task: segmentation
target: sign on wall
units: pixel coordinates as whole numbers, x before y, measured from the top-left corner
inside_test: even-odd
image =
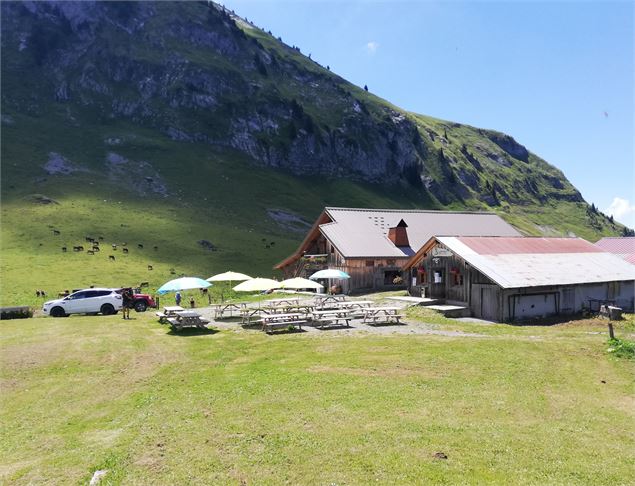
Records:
[[[431,255],[434,257],[452,257],[453,253],[449,250],[445,248],[439,246],[435,246],[431,251]]]

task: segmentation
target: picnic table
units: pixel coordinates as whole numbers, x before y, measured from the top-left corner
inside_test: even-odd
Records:
[[[306,322],[305,315],[300,313],[288,313],[286,314],[276,314],[262,315],[260,321],[262,324],[262,330],[268,333],[275,329],[287,328],[291,326],[301,329],[302,324]]]
[[[331,302],[341,302],[345,301],[347,296],[343,294],[338,294],[336,295],[324,295],[316,296],[315,299],[316,304],[323,304]]]
[[[167,318],[175,317],[176,313],[177,312],[186,310],[180,306],[165,306],[163,312],[156,312],[155,315],[159,318],[159,322],[163,324],[167,323]]]
[[[263,309],[259,308],[249,308],[245,306],[245,307],[240,310],[241,322],[242,325],[248,324],[246,325],[252,324],[252,320],[256,322],[260,322],[261,318],[267,312]]]
[[[322,328],[331,325],[338,325],[341,321],[348,327],[350,327],[350,322],[353,318],[351,309],[335,309],[333,310],[314,310],[312,313],[313,321],[317,323],[316,327]]]
[[[363,322],[368,324],[389,323],[395,323],[400,324],[400,319],[404,316],[397,314],[401,308],[397,307],[368,307],[360,309],[363,313]]]
[[[169,317],[167,320],[173,329],[179,331],[187,327],[196,327],[204,330],[209,322],[209,320],[205,319],[197,312],[189,310],[175,311],[175,317]]]
[[[285,298],[271,299],[264,302],[270,306],[285,305],[283,304],[290,305],[298,304],[300,300],[297,296],[292,298]]]
[[[241,312],[246,307],[246,303],[228,303],[214,304],[211,306],[214,310],[214,318],[216,319],[223,318],[225,313],[229,313],[229,317],[233,317],[233,312],[237,310],[237,311]]]

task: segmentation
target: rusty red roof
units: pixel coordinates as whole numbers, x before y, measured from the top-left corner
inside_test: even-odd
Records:
[[[623,255],[631,254],[635,254],[635,237],[605,237],[595,243],[595,245],[607,252]]]
[[[585,240],[578,238],[563,238],[521,237],[458,237],[457,239],[472,250],[477,254],[486,255],[519,254],[546,254],[569,253],[600,253],[604,251],[591,243]]]

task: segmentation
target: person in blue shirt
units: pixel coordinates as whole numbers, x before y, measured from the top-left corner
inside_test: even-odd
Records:
[[[175,299],[177,307],[178,306],[180,306],[182,297],[179,291],[177,291],[175,295]]]

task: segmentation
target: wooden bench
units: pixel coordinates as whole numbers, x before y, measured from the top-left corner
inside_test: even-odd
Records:
[[[364,323],[373,325],[383,323],[391,323],[393,322],[397,324],[401,324],[400,320],[405,316],[396,314],[394,315],[376,315],[371,317],[367,317],[364,319]],[[371,320],[373,322],[367,322]]]
[[[333,325],[338,325],[339,321],[343,321],[347,327],[350,327],[350,322],[353,318],[348,316],[346,317],[334,317],[336,316],[331,317],[325,316],[327,317],[322,317],[318,319],[314,319],[314,323],[315,322],[319,323],[315,326],[321,328]]]
[[[294,321],[276,322],[263,322],[262,327],[263,331],[268,333],[272,331],[272,330],[293,327],[295,328],[297,326],[301,331],[302,327],[301,328],[302,324],[307,322],[303,320],[292,320]]]
[[[155,315],[159,318],[159,322],[161,323],[165,323],[165,322],[168,317],[168,315],[164,313],[160,312],[156,312]]]

